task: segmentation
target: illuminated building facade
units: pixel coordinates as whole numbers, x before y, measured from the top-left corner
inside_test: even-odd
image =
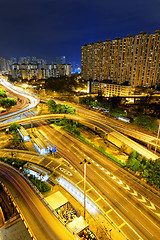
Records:
[[[155,86],[160,86],[160,30],[156,30],[154,34],[149,35],[144,32],[140,32],[140,34],[133,37],[129,35],[125,38],[121,39],[118,37],[114,40],[106,39],[105,42],[98,41],[97,43],[84,44],[81,48],[81,70],[82,78],[86,80],[90,80],[89,79],[101,81],[106,79],[111,81],[117,84],[122,84],[126,82],[133,87],[140,86],[148,87]]]
[[[8,60],[4,59],[5,58],[0,58],[0,71],[8,71],[9,69],[9,64]]]
[[[52,64],[46,64],[42,67],[41,65],[35,64],[13,64],[11,67],[11,74],[13,79],[15,79],[20,78],[29,80],[32,79],[46,79],[52,77],[59,78],[57,77],[64,76],[71,76],[71,65],[69,64],[60,65]]]
[[[105,97],[122,96],[127,96],[131,94],[131,86],[125,86],[118,84],[111,84],[101,81],[102,82],[96,81],[90,81],[89,88],[89,92],[92,93],[100,93]]]

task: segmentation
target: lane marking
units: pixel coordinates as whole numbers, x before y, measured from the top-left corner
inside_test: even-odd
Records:
[[[101,200],[101,196],[100,198],[99,198],[94,202],[96,203]]]
[[[93,189],[92,188],[92,187],[89,189],[85,191],[88,192]]]
[[[157,216],[160,217],[160,213],[156,213]]]
[[[146,202],[146,200],[141,194],[142,199],[137,199],[142,202]]]
[[[149,209],[156,210],[155,205],[151,202],[150,201],[151,206],[147,206]]]
[[[113,179],[117,179],[116,178],[114,175],[110,177]]]
[[[35,157],[33,155],[30,160],[31,160]]]
[[[123,183],[120,179],[118,183],[117,181],[117,183],[122,185]]]
[[[81,180],[75,184],[77,185],[85,180],[82,180],[84,179]]]
[[[136,191],[128,186],[128,185],[122,187],[125,188],[125,189],[131,191],[131,190],[134,191],[129,193],[136,197],[138,197],[138,195],[137,191]],[[146,207],[152,210],[156,210],[156,209],[155,205],[151,202],[150,203],[151,206],[148,206]],[[146,203],[146,199],[141,195],[141,197],[142,199],[137,198],[140,202],[145,203]],[[117,179],[118,180],[117,183],[123,185],[123,182],[121,180]],[[112,179],[116,180],[116,177],[114,175],[109,177],[113,178]],[[106,170],[105,173],[109,175],[110,173],[110,172]],[[160,214],[158,213],[156,213],[159,218],[160,216]],[[102,166],[101,169],[101,170],[105,170]],[[98,166],[99,166],[99,164],[95,164]],[[92,161],[94,162],[93,159]],[[126,208],[125,210],[127,211]]]
[[[54,170],[60,167],[62,164],[60,164],[55,168],[54,169]]]
[[[108,214],[114,210],[111,209],[107,211],[106,214]]]
[[[138,193],[133,189],[134,192],[132,193],[131,194],[135,196],[138,196]]]
[[[127,224],[124,222],[118,227],[121,228],[125,225]]]
[[[44,157],[37,163],[40,164],[45,158]]]
[[[130,190],[130,188],[127,184],[126,186],[122,186],[127,190]]]
[[[153,236],[150,232],[146,227],[143,227],[145,226],[141,223],[136,219],[136,220],[148,233]]]
[[[68,170],[61,167],[60,170],[61,171],[70,176],[72,176],[72,172],[71,174]]]
[[[52,160],[46,165],[44,166],[46,167],[54,160]]]

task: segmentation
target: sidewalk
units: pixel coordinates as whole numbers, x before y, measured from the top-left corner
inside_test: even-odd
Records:
[[[92,216],[86,209],[86,220],[89,225],[89,229],[96,235],[97,239],[106,240],[112,239],[113,240],[126,240],[126,238],[122,236],[122,234],[118,232],[119,231],[112,226],[105,218],[103,215],[101,215],[99,211],[95,207],[93,208],[92,209]],[[70,193],[62,186],[58,184],[57,184],[53,187],[52,188],[52,192],[49,193],[45,195],[45,197],[50,196],[54,193],[58,191],[60,191],[67,199],[80,215],[83,216],[84,214],[84,209],[82,204]]]

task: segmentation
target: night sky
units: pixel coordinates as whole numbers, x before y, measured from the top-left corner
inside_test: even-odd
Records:
[[[112,40],[116,37],[126,37],[127,34],[131,34],[134,36],[141,31],[145,31],[150,34],[160,29],[160,0],[76,0],[0,0],[0,28],[1,32],[0,37],[0,57],[9,59],[10,57],[31,56],[35,56],[38,58],[44,58],[49,62],[53,61],[56,57],[65,55],[68,62],[76,63],[80,64],[81,58],[81,46],[85,43],[96,42],[99,40],[104,41],[109,38]]]

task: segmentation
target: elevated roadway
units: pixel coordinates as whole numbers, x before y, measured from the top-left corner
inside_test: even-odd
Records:
[[[68,118],[73,119],[77,121],[81,122],[85,125],[89,125],[95,127],[97,127],[106,133],[110,132],[109,133],[109,134],[120,140],[125,144],[139,153],[149,159],[156,160],[158,157],[158,155],[152,152],[147,149],[129,138],[122,134],[117,131],[111,127],[110,126],[106,126],[106,123],[96,118],[85,116],[79,116],[67,114],[46,114],[48,115],[33,116],[35,117],[25,118],[17,121],[17,123],[25,123],[33,121],[46,120],[48,119],[61,118],[64,116],[65,116]],[[11,124],[9,123],[5,124],[2,124],[0,125],[0,129],[8,127]]]
[[[102,114],[92,110],[84,108],[84,107],[68,102],[60,101],[59,100],[55,102],[57,102],[63,104],[67,104],[72,106],[76,108],[78,112],[78,116],[79,115],[83,117],[85,114],[86,118],[93,119],[97,120],[102,123],[102,122],[107,126],[109,126],[126,135],[135,139],[139,140],[144,143],[150,148],[152,147],[153,149],[156,147],[160,149],[160,139],[158,142],[156,137],[150,134],[145,133],[141,131],[137,130],[129,124],[127,123],[123,123],[123,122],[119,120],[115,120],[109,117],[102,115]]]
[[[29,99],[30,103],[29,105],[22,109],[18,110],[18,111],[3,115],[4,116],[0,116],[0,121],[7,119],[20,114],[30,110],[35,107],[36,107],[39,102],[40,101],[36,98],[25,93],[21,93],[23,92],[17,90],[17,88],[2,78],[0,78],[0,84],[4,86],[14,93],[22,96],[28,99]]]
[[[77,239],[65,226],[58,218],[54,212],[50,210],[46,203],[45,203],[43,198],[37,193],[26,178],[16,170],[12,167],[3,163],[0,163],[0,180],[6,186],[13,198],[25,220],[25,222],[29,228],[35,240],[62,240],[66,239],[69,240],[73,240]]]
[[[159,224],[157,219],[160,215],[159,209],[157,205],[160,205],[160,199],[144,187],[139,184],[116,164],[100,153],[76,139],[62,130],[60,132],[56,132],[56,128],[45,125],[46,126],[41,126],[40,130],[44,132],[48,140],[56,144],[58,151],[67,161],[56,161],[52,158],[44,157],[37,154],[32,154],[29,152],[13,150],[17,153],[16,157],[32,161],[45,167],[46,167],[52,171],[55,169],[61,174],[63,174],[83,190],[83,179],[75,170],[76,168],[82,175],[83,169],[79,163],[85,158],[92,163],[87,168],[87,179],[88,181],[86,190],[88,195],[103,209],[105,214],[112,219],[128,237],[129,240],[142,239],[149,240],[151,239],[158,240],[160,236],[159,228]],[[10,150],[2,150],[2,155],[5,156],[11,155]],[[95,195],[94,188],[99,192],[100,196]]]

